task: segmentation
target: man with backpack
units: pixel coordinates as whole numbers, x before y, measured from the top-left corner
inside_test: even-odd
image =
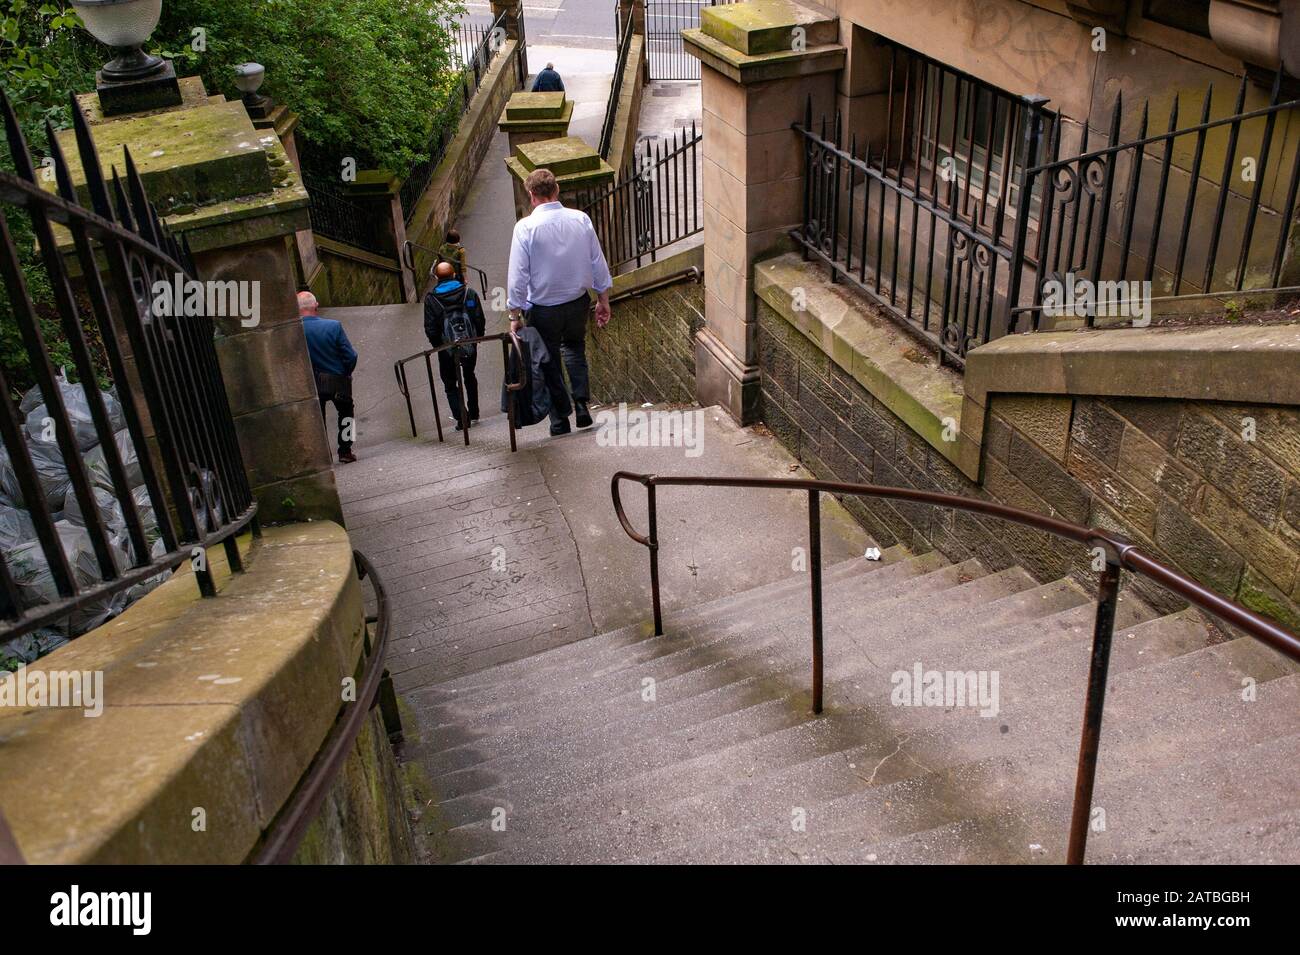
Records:
[[[435,267],[436,284],[424,299],[424,331],[432,347],[437,348],[445,344],[485,336],[486,320],[482,305],[476,293],[456,277],[455,266],[444,260]],[[475,370],[477,358],[477,344],[464,344],[438,352],[439,374],[444,386],[450,412],[456,423],[456,430],[461,430],[464,410],[470,422],[479,419],[478,385]],[[460,367],[465,389],[465,408],[462,410],[461,395],[458,387],[457,362]]]

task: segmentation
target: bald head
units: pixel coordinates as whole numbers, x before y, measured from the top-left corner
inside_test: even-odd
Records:
[[[438,263],[435,267],[435,276],[440,282],[455,278],[455,268],[451,263],[443,261]]]
[[[315,315],[319,307],[317,297],[309,291],[300,291],[297,296],[297,302],[300,316]]]

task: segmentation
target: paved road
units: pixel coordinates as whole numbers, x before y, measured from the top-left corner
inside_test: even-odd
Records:
[[[613,49],[615,45],[615,0],[524,0],[525,30],[529,43],[597,49]],[[491,22],[491,4],[484,2],[470,2],[465,4],[470,22],[478,24]]]

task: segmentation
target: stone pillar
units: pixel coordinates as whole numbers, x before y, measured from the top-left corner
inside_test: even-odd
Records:
[[[250,114],[254,127],[259,130],[270,130],[275,132],[296,172],[301,176],[301,166],[296,144],[296,130],[299,120],[298,115],[282,105],[276,104],[269,109],[265,116],[255,116]],[[298,283],[301,288],[308,288],[320,267],[320,261],[317,253],[314,233],[308,228],[296,232],[295,238],[298,260]]]
[[[147,191],[173,233],[190,243],[199,280],[255,283],[257,311],[252,315],[213,316],[218,328],[216,347],[244,462],[263,522],[343,518],[333,475],[331,445],[327,442],[296,302],[294,235],[310,228],[307,195],[297,171],[274,129],[256,130],[242,102],[207,97],[196,77],[181,81],[188,92],[182,105],[168,110],[105,119],[90,103],[95,94],[82,98],[82,107],[97,118],[94,130],[102,167],[120,166],[123,145],[130,148]],[[75,184],[85,188],[71,129],[58,134]]]
[[[790,124],[802,121],[810,98],[815,118],[833,110],[845,55],[836,18],[823,10],[775,0],[702,8],[701,28],[683,31],[686,49],[702,61],[704,239],[706,324],[696,338],[697,393],[701,405],[721,404],[742,425],[757,420],[759,388],[752,266],[757,258],[790,244],[788,230],[802,221],[805,148]]]
[[[631,20],[634,33],[646,38],[646,11],[645,0],[619,0],[619,9],[620,23],[626,23]],[[642,83],[647,85],[650,81],[648,55],[642,57]],[[647,47],[643,45],[643,51]]]
[[[529,75],[526,52],[526,42],[521,28],[520,17],[523,11],[522,0],[490,0],[492,17],[494,22],[505,13],[503,24],[506,30],[506,38],[519,41],[518,55],[520,63],[520,75],[525,78]]]
[[[345,190],[349,199],[373,210],[377,218],[387,222],[385,233],[387,243],[382,252],[400,261],[402,249],[406,241],[405,213],[401,206],[400,193],[402,182],[393,174],[385,170],[361,170],[353,182],[345,184]],[[401,278],[404,301],[411,302],[416,301],[416,290],[413,278],[406,270],[401,269]]]
[[[542,140],[566,137],[574,105],[562,92],[540,92],[536,93],[520,91],[512,94],[498,122],[499,129],[506,133],[508,138],[508,155],[514,155],[517,147]]]
[[[516,219],[529,214],[530,200],[523,183],[534,169],[547,168],[555,175],[560,188],[560,201],[565,205],[580,207],[587,193],[614,183],[615,170],[600,157],[598,151],[576,136],[538,141],[520,146],[504,160],[512,176]]]

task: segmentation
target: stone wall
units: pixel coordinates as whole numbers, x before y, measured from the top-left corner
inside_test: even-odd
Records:
[[[373,254],[342,243],[316,236],[316,247],[320,267],[309,283],[321,304],[328,307],[386,304],[404,301],[400,263],[395,259]]]
[[[979,482],[970,480],[765,301],[757,301],[763,422],[820,478],[918,488],[989,499],[1077,523],[1113,529],[1213,589],[1296,629],[1300,623],[1300,408],[1201,401],[1054,395],[994,395],[991,399]],[[882,546],[900,542],[920,551],[937,548],[954,560],[976,556],[995,569],[1019,563],[1043,582],[1063,576],[1091,577],[1085,549],[1017,525],[934,508],[866,499],[847,499],[845,505]],[[1128,574],[1128,584],[1161,609],[1175,609],[1177,601],[1159,587]]]
[[[259,542],[241,541],[245,573],[231,575],[221,547],[209,554],[218,596],[203,599],[187,566],[117,617],[28,666],[27,672],[100,674],[102,713],[65,706],[0,706],[0,803],[27,862],[71,864],[233,864],[253,859],[343,711],[347,680],[358,677],[365,637],[364,602],[347,533],[331,521],[267,528]],[[296,856],[303,862],[410,861],[412,844],[403,783],[376,710],[352,748]]]
[[[625,165],[633,159],[638,136],[638,123],[643,95],[646,67],[645,37],[634,33],[629,43],[628,58],[624,68],[609,152],[604,158],[621,176]]]
[[[589,322],[587,345],[592,400],[603,404],[623,402],[640,404],[647,401],[690,404],[695,401],[695,334],[704,323],[704,290],[701,283],[686,279],[622,299],[618,295],[656,282],[701,262],[699,247],[615,278],[610,323],[601,331]]]
[[[511,94],[520,88],[518,78],[519,45],[515,39],[506,41],[483,80],[459,126],[457,133],[416,205],[406,226],[407,238],[418,245],[437,248],[443,240],[446,230],[454,223],[469,189],[477,175],[485,154],[497,130],[497,122]],[[427,252],[416,255],[417,274],[424,275],[432,264],[432,257]],[[416,288],[417,296],[423,297],[425,288]]]

